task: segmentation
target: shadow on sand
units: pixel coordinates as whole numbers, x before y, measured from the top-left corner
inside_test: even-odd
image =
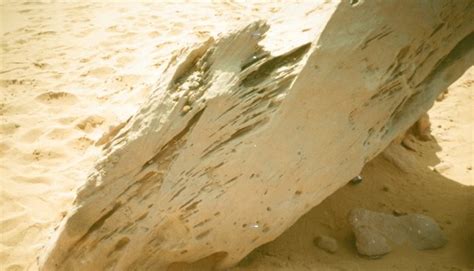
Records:
[[[411,150],[399,145],[393,144],[382,153],[367,164],[362,171],[363,181],[356,185],[347,184],[302,217],[296,223],[277,239],[258,248],[245,258],[234,270],[471,270],[474,266],[474,187],[460,184],[430,169],[441,161],[435,154],[442,149],[435,140],[424,142],[409,137]],[[434,218],[441,226],[449,241],[445,247],[434,250],[419,251],[407,244],[400,247],[395,247],[391,253],[377,260],[372,260],[358,255],[354,244],[355,240],[347,220],[348,212],[354,208],[361,208],[388,213],[420,213]],[[338,240],[339,248],[335,254],[330,254],[313,245],[313,239],[321,234],[331,236]]]

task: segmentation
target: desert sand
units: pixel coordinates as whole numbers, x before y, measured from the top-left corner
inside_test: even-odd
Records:
[[[1,2],[1,32],[2,36],[0,82],[0,179],[1,183],[0,212],[1,227],[0,270],[37,270],[37,259],[52,232],[71,205],[77,188],[83,183],[99,154],[101,138],[134,113],[153,88],[157,74],[170,54],[179,49],[257,19],[265,19],[274,24],[294,25],[302,15],[309,17],[315,10],[329,8],[323,3],[276,3],[246,5],[234,2],[216,3],[56,3],[52,4],[9,2]],[[393,144],[382,154],[368,163],[361,174],[364,179],[359,185],[347,185],[309,212],[277,239],[255,250],[233,270],[469,270],[474,268],[474,192],[473,93],[474,69],[470,68],[464,76],[449,88],[446,96],[429,111],[432,127],[432,140],[423,142],[409,135],[404,145]],[[418,251],[409,247],[397,249],[377,261],[358,256],[347,220],[347,213],[355,207],[387,212],[414,212],[430,215],[441,225],[449,241],[445,248],[429,251]],[[313,245],[313,239],[320,234],[326,234],[339,240],[339,250],[334,254],[329,254]],[[308,30],[298,34],[312,36],[311,19],[307,19]],[[284,50],[290,43],[281,42],[269,46]],[[195,271],[205,269],[209,263],[203,262],[194,266]],[[278,36],[277,31],[268,34]]]

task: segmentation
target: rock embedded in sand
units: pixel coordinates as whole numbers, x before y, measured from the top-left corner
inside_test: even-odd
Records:
[[[99,144],[104,144],[103,156],[76,197],[73,208],[65,218],[40,261],[44,270],[166,270],[170,265],[195,262],[205,258],[217,259],[219,267],[232,266],[255,248],[276,238],[302,215],[357,175],[365,163],[377,155],[398,135],[405,131],[430,108],[437,96],[472,64],[473,12],[469,1],[454,1],[447,5],[440,1],[359,1],[357,5],[343,1],[329,5],[311,16],[320,16],[314,37],[293,35],[302,31],[293,25],[278,31],[279,37],[270,34],[265,38],[268,26],[262,22],[253,23],[237,32],[206,41],[202,45],[177,51],[163,68],[155,89],[134,116],[101,139]],[[293,38],[284,43],[293,46],[288,50],[276,50],[272,45],[286,34]],[[185,103],[191,101],[192,109],[183,114]]]
[[[350,184],[356,185],[357,184],[358,184],[362,182],[363,178],[363,177],[359,175],[355,177],[350,180]]]
[[[325,251],[329,253],[334,253],[337,251],[338,247],[337,241],[333,238],[325,235],[320,235],[314,239],[314,244]]]
[[[446,95],[447,95],[449,90],[447,89],[443,91],[438,95],[438,98],[437,96],[436,101],[441,101],[445,99]]]
[[[417,249],[421,250],[441,248],[447,243],[447,241],[439,225],[431,218],[425,215],[419,214],[411,214],[399,217],[400,222],[404,227],[407,232],[408,238]]]
[[[432,139],[431,132],[431,123],[429,119],[429,115],[426,113],[424,113],[411,128],[414,136],[423,141],[428,141]]]
[[[382,256],[392,251],[391,247],[388,243],[386,238],[381,234],[375,230],[368,227],[357,227],[353,229],[356,239],[356,247],[358,252],[362,255],[368,256],[372,258],[377,258]]]
[[[356,240],[356,246],[359,253],[371,257],[378,257],[388,253],[392,250],[392,245],[399,245],[409,242],[417,249],[422,250],[439,248],[445,245],[447,241],[442,231],[437,223],[432,218],[419,214],[413,214],[397,216],[361,209],[353,209],[349,215],[349,222],[352,227]]]

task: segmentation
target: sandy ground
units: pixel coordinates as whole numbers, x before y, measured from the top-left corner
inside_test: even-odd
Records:
[[[244,5],[231,2],[215,4],[152,3],[138,4],[57,3],[53,4],[2,2],[0,18],[1,45],[0,98],[0,270],[36,270],[36,259],[49,235],[71,204],[75,190],[84,181],[101,148],[95,145],[108,131],[131,115],[152,89],[162,66],[173,51],[248,22],[259,19],[267,19],[274,25],[305,23],[304,32],[293,35],[311,35],[311,21],[321,19],[311,15],[316,11],[330,7],[322,3],[283,4],[279,3]],[[430,111],[434,140],[427,142],[410,139],[411,150],[395,145],[367,165],[363,171],[364,181],[358,185],[344,187],[306,215],[278,239],[255,250],[235,270],[472,270],[474,266],[474,196],[473,91],[474,69],[470,68],[464,77],[451,87],[445,99]],[[388,212],[396,211],[425,213],[439,222],[449,239],[448,245],[442,249],[430,251],[417,251],[409,247],[400,248],[379,260],[369,260],[357,255],[346,217],[348,210],[359,207]],[[314,246],[311,241],[320,233],[335,237],[339,242],[339,251],[333,256]],[[291,37],[281,37],[282,42],[268,45],[283,49],[291,44]],[[268,34],[278,36],[277,30]]]

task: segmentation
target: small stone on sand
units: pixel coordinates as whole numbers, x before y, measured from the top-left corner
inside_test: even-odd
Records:
[[[354,185],[357,184],[358,184],[363,180],[362,176],[359,175],[357,176],[352,179],[351,179],[350,183]]]
[[[431,218],[425,215],[419,214],[412,214],[404,215],[399,211],[393,211],[394,215],[401,214],[398,216],[361,209],[353,209],[350,213],[348,218],[356,239],[356,246],[359,253],[371,257],[379,257],[391,251],[393,245],[399,245],[409,242],[418,250],[434,249],[443,247],[447,242],[441,229],[437,223]]]
[[[337,242],[334,238],[324,235],[320,235],[314,239],[314,244],[323,250],[331,254],[336,252],[338,248],[338,246]]]

